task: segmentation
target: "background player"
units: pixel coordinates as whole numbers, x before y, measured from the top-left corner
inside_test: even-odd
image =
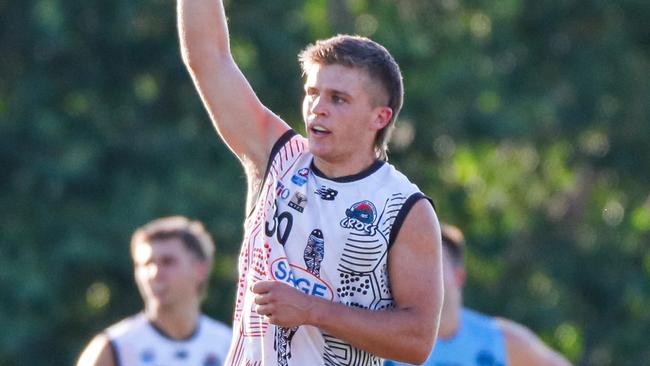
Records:
[[[443,271],[445,293],[438,340],[432,353],[423,365],[428,366],[450,365],[461,366],[565,366],[570,365],[568,361],[548,347],[527,328],[510,320],[499,318],[492,318],[466,308],[462,304],[462,289],[466,275],[464,267],[464,236],[457,227],[443,224],[441,228],[443,247]],[[406,364],[387,360],[384,366],[397,366]]]
[[[144,301],[144,312],[125,319],[96,336],[82,353],[76,366],[131,366],[147,364],[220,366],[225,359],[230,344],[231,332],[229,327],[200,313],[200,304],[207,287],[210,270],[214,254],[214,245],[212,239],[199,221],[191,221],[184,217],[176,216],[156,220],[137,230],[131,238],[131,250],[137,286]]]

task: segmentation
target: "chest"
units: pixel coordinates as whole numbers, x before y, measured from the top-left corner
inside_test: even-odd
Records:
[[[286,282],[308,294],[336,301],[341,294],[349,293],[353,288],[361,294],[370,290],[370,278],[385,277],[385,269],[392,223],[403,202],[404,195],[375,187],[367,180],[358,182],[342,184],[319,178],[305,168],[296,170],[277,179],[274,183],[274,204],[267,216],[264,229],[266,237],[274,244],[271,257],[271,274],[274,279]]]

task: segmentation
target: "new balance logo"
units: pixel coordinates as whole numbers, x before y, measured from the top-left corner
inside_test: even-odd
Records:
[[[329,201],[333,201],[336,197],[338,193],[339,192],[335,190],[330,188],[326,188],[325,186],[321,186],[319,189],[314,192],[315,194],[319,195],[321,199]]]

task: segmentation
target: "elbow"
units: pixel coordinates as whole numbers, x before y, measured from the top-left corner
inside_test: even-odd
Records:
[[[405,343],[402,343],[403,349],[399,353],[402,359],[398,361],[417,365],[422,364],[427,361],[431,352],[433,351],[438,332],[439,318],[433,317],[418,317],[417,322],[413,322],[408,328],[408,334],[405,333],[403,339]]]
[[[430,353],[431,349],[425,351],[424,350],[410,354],[403,360],[401,361],[408,363],[408,364],[419,365],[423,364],[428,358]]]
[[[413,364],[421,364],[425,362],[434,348],[438,332],[439,319],[432,319],[434,322],[423,321],[416,326],[417,332],[413,338],[414,342],[409,343],[413,346],[409,353],[409,360],[406,362]]]
[[[409,356],[409,358],[405,360],[406,363],[415,365],[419,365],[424,364],[424,362],[428,359],[429,353],[425,353],[427,354],[421,354]]]
[[[408,352],[407,352],[403,361],[408,363],[417,365],[422,364],[427,360],[434,347],[434,343],[435,339],[434,334],[430,334],[430,335],[418,337],[418,339],[416,340],[411,339],[411,346]]]

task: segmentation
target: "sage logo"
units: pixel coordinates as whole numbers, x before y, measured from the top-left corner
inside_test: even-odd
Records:
[[[289,264],[286,257],[282,257],[275,260],[271,265],[271,275],[274,280],[281,281],[309,295],[316,296],[330,300],[334,300],[334,293],[331,287],[324,281],[310,272],[306,269],[293,264]]]
[[[367,200],[362,201],[354,204],[345,212],[346,216],[340,223],[341,227],[351,229],[358,231],[364,232],[372,236],[376,235],[377,227],[374,223],[377,212],[373,203]]]

